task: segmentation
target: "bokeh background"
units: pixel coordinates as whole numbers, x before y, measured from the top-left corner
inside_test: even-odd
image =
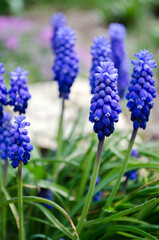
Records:
[[[56,145],[55,137],[57,132],[60,107],[60,102],[58,95],[57,83],[53,81],[52,65],[54,57],[50,45],[50,39],[53,33],[53,30],[50,24],[50,19],[53,14],[60,11],[64,12],[68,20],[68,24],[73,28],[77,36],[77,42],[76,47],[80,60],[80,73],[72,89],[70,97],[70,101],[66,103],[67,110],[65,114],[66,122],[65,134],[69,133],[72,121],[76,118],[81,108],[85,113],[83,119],[83,125],[88,132],[92,127],[87,120],[89,108],[90,92],[88,77],[91,64],[90,47],[92,43],[92,37],[99,35],[107,35],[106,31],[108,26],[111,22],[116,22],[123,23],[127,28],[127,36],[126,40],[127,52],[129,59],[133,59],[134,53],[144,48],[152,52],[159,67],[159,0],[68,0],[0,0],[0,48],[1,56],[0,61],[4,63],[6,68],[5,79],[7,85],[9,86],[9,78],[8,73],[13,70],[19,65],[25,69],[30,71],[29,79],[29,83],[32,99],[29,104],[28,115],[32,124],[31,132],[33,140],[39,145],[48,148]],[[158,122],[159,116],[159,98],[157,98],[155,104],[147,130],[144,132],[147,138],[153,140],[159,139],[159,126]],[[124,113],[118,125],[119,128],[123,129],[130,128],[131,124],[128,120],[129,116],[128,110],[124,110]],[[156,87],[159,89],[159,68],[155,70]],[[126,102],[121,104],[125,106]]]

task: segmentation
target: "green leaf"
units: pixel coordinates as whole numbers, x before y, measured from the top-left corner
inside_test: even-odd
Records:
[[[68,196],[68,190],[64,187],[58,184],[52,183],[54,182],[49,182],[41,180],[36,184],[39,186],[39,187],[49,189],[53,192],[57,192],[58,193],[64,197],[67,198]],[[71,197],[70,200],[73,200],[73,197]]]
[[[85,223],[86,228],[87,227],[91,225],[98,224],[104,224],[108,222],[113,221],[119,218],[120,217],[127,215],[134,212],[139,211],[139,210],[144,208],[150,205],[154,204],[154,205],[159,202],[159,199],[154,199],[147,201],[148,202],[142,204],[130,209],[119,212],[112,215],[108,217],[95,219],[93,220],[91,220]]]
[[[50,163],[55,163],[53,162],[61,163],[65,163],[66,165],[68,165],[66,164],[71,165],[75,167],[78,167],[78,163],[74,161],[67,161],[63,159],[51,158],[35,158],[30,160],[30,164],[33,162],[42,162],[43,164]]]
[[[33,234],[35,235],[30,236],[28,240],[37,239],[41,238],[42,239],[49,240],[53,240],[45,235],[41,234]]]
[[[142,155],[153,158],[154,159],[159,160],[159,156],[157,152],[156,154],[154,153],[142,150],[139,150],[139,154]]]
[[[19,219],[17,210],[15,204],[11,204],[13,203],[9,204],[11,210],[15,219],[17,227],[18,229],[18,223],[19,225],[18,219]],[[8,199],[8,201],[12,199],[7,191],[5,187],[3,187],[3,192],[6,198],[7,201]]]
[[[122,231],[126,232],[126,231],[135,233],[145,237],[149,239],[150,240],[158,240],[157,238],[146,232],[136,227],[124,225],[112,225],[114,226],[110,226],[107,228],[106,229],[107,232],[114,231],[112,232],[116,231],[114,232],[118,231]]]
[[[43,213],[50,221],[53,225],[54,223],[54,226],[66,235],[72,239],[73,238],[73,234],[57,219],[48,209],[45,209],[47,208],[39,204],[36,204],[36,205]]]
[[[57,204],[54,202],[43,198],[31,196],[24,196],[23,199],[24,202],[35,202],[48,204],[52,206],[58,210],[60,212],[67,218],[71,225],[76,235],[78,236],[77,233],[76,229],[72,221],[72,220],[66,211]],[[0,209],[1,209],[6,205],[12,203],[14,203],[18,201],[18,198],[16,197],[14,198],[13,198],[4,202],[0,205]]]
[[[140,240],[142,239],[143,240],[143,238],[138,237],[134,235],[130,234],[126,232],[122,232],[120,231],[118,232],[116,233],[118,234],[129,238],[133,238],[131,239],[135,240],[133,239]]]

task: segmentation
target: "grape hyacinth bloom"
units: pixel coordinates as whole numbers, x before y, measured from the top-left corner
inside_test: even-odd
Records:
[[[53,194],[51,190],[45,188],[41,188],[39,194],[38,192],[38,197],[41,197],[48,200],[52,201],[53,199]],[[50,209],[51,209],[53,208],[54,207],[48,204],[42,203],[44,206]]]
[[[12,163],[13,168],[15,168],[19,166],[17,165],[21,162],[25,165],[27,164],[29,159],[30,159],[30,153],[33,149],[33,147],[30,143],[30,139],[28,135],[28,131],[25,128],[25,127],[30,125],[30,123],[28,122],[23,122],[23,120],[27,117],[20,115],[18,117],[14,117],[15,119],[14,123],[11,127],[10,132],[11,135],[10,139],[8,156]]]
[[[61,12],[54,14],[51,18],[51,24],[53,28],[53,35],[51,41],[52,48],[54,51],[55,53],[56,51],[56,40],[57,32],[61,26],[62,27],[63,27],[67,25],[67,20],[65,15]]]
[[[118,95],[117,88],[117,78],[118,76],[117,71],[114,67],[114,62],[100,62],[100,64],[97,68],[97,73],[95,74],[96,78],[96,86],[94,95],[91,100],[90,112],[89,116],[89,120],[94,123],[94,130],[98,135],[98,145],[96,157],[94,164],[92,175],[89,188],[85,202],[80,219],[77,226],[77,231],[79,235],[82,228],[88,212],[93,195],[96,183],[96,179],[98,183],[98,176],[100,165],[103,148],[104,144],[105,136],[108,137],[113,133],[114,129],[114,122],[118,122],[118,114],[121,113],[121,109],[118,103],[120,99]]]
[[[125,45],[124,41],[126,37],[126,29],[124,25],[117,23],[112,23],[109,25],[108,32],[111,40],[112,52],[112,56],[115,67],[116,68],[118,69],[118,93],[121,99],[122,98],[123,98],[128,87],[129,81],[129,65],[128,60],[126,54]]]
[[[118,95],[117,88],[117,69],[114,68],[114,63],[112,62],[101,62],[99,67],[97,68],[96,79],[97,79],[96,84],[95,93],[91,100],[91,103],[89,119],[92,122],[94,122],[94,131],[98,134],[98,138],[100,141],[104,139],[105,135],[107,137],[111,135],[113,133],[114,129],[114,122],[118,122],[118,116],[122,111],[120,106],[118,103],[120,99]]]
[[[9,91],[9,96],[10,100],[9,101],[9,105],[14,106],[14,111],[16,112],[17,110],[20,114],[24,113],[25,114],[27,106],[28,106],[28,101],[31,97],[30,92],[29,94],[29,89],[27,85],[27,77],[26,77],[29,73],[28,71],[24,71],[21,67],[18,67],[14,72],[10,72],[9,74],[11,77],[11,87]]]
[[[2,124],[3,112],[3,105],[6,105],[7,103],[7,89],[4,83],[4,79],[3,75],[5,72],[4,64],[2,63],[0,63],[0,125]]]
[[[134,65],[132,76],[128,90],[126,97],[128,101],[127,106],[131,112],[131,119],[133,122],[133,126],[136,131],[139,127],[145,129],[146,127],[146,122],[148,122],[151,108],[153,108],[153,98],[157,98],[156,97],[155,81],[153,77],[154,74],[152,68],[156,68],[158,66],[157,65],[153,59],[152,61],[153,55],[146,50],[144,49],[145,50],[140,50],[138,54],[137,52],[135,55],[139,60],[132,60],[132,64]]]
[[[66,99],[68,99],[70,91],[70,89],[77,75],[79,70],[79,66],[78,62],[79,62],[76,52],[74,48],[76,39],[74,31],[68,26],[64,26],[66,27],[62,27],[58,30],[56,38],[57,38],[57,47],[55,60],[53,68],[54,76],[54,80],[59,82],[58,83],[59,87],[59,93],[60,91],[59,97]]]
[[[138,173],[137,170],[132,170],[128,172],[123,175],[125,176],[132,181],[135,181],[137,178]],[[139,153],[136,149],[132,149],[131,153],[131,157],[136,158],[138,158],[139,154]]]
[[[92,62],[92,66],[91,66],[89,79],[90,81],[91,90],[91,94],[94,94],[94,91],[96,86],[95,81],[96,83],[95,72],[96,74],[96,69],[101,61],[106,61],[111,60],[112,54],[111,50],[111,46],[106,37],[102,36],[98,36],[94,38],[93,39],[93,43],[91,47]]]
[[[0,155],[3,160],[6,160],[8,155],[9,147],[10,137],[11,133],[10,135],[11,122],[10,122],[12,117],[11,116],[8,112],[4,112],[2,120],[2,126],[0,126]]]

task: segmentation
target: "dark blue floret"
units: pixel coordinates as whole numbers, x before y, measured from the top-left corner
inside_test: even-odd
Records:
[[[132,157],[134,158],[138,158],[139,156],[139,154],[138,150],[134,149],[132,149],[131,154]]]
[[[53,199],[53,194],[51,190],[45,188],[41,188],[39,194],[38,192],[38,197],[41,197],[48,200],[52,201]],[[51,209],[53,208],[54,207],[48,204],[42,203],[44,206],[50,209]]]
[[[131,119],[133,122],[134,129],[137,130],[139,127],[145,129],[146,127],[146,123],[149,119],[150,111],[151,108],[153,108],[153,98],[156,98],[157,94],[156,95],[155,82],[153,76],[154,75],[152,69],[158,67],[153,59],[152,61],[153,55],[146,50],[140,50],[138,54],[137,52],[135,55],[139,60],[132,60],[132,64],[134,65],[132,76],[128,90],[126,97],[128,101],[127,106],[132,113],[131,114]]]
[[[137,170],[134,170],[130,171],[125,174],[124,175],[128,177],[131,181],[135,181],[137,178],[138,173]]]
[[[0,125],[2,124],[3,112],[3,105],[6,105],[7,103],[7,89],[4,83],[4,79],[3,75],[5,72],[4,64],[2,63],[0,63]]]
[[[94,201],[96,202],[101,200],[102,191],[100,191],[96,193],[94,197]],[[101,179],[98,175],[96,181],[96,185],[98,185],[100,183]]]
[[[130,171],[124,174],[124,176],[125,176],[131,180],[131,181],[135,181],[137,178],[138,174],[137,170],[133,170],[131,171]],[[139,154],[138,150],[134,149],[132,149],[131,154],[132,157],[134,158],[138,158]]]
[[[92,63],[92,65],[90,71],[90,75],[89,77],[91,89],[91,93],[94,94],[95,87],[96,87],[95,83],[96,81],[95,77],[96,69],[101,61],[106,61],[111,60],[112,55],[111,46],[106,37],[102,36],[98,36],[98,37],[93,38],[93,43],[91,47]]]
[[[95,93],[91,100],[90,112],[89,119],[92,122],[94,122],[94,131],[98,134],[98,138],[99,140],[103,140],[105,136],[107,137],[111,135],[113,133],[114,129],[114,122],[118,122],[118,114],[121,113],[121,108],[119,104],[118,103],[120,99],[118,95],[117,88],[117,79],[118,75],[117,73],[117,69],[114,68],[114,64],[111,62],[101,62],[99,67],[97,69],[97,73],[95,74],[96,78],[96,84]]]
[[[58,83],[59,87],[59,93],[60,91],[59,97],[63,97],[67,99],[68,99],[70,91],[70,89],[78,73],[79,69],[79,61],[76,52],[74,48],[76,39],[74,31],[70,28],[70,27],[67,26],[63,27],[58,30],[56,40],[57,38],[57,44],[56,55],[53,67],[54,76],[54,80],[59,82]]]
[[[67,25],[67,20],[65,15],[61,12],[54,14],[51,19],[51,24],[53,28],[53,36],[51,40],[52,49],[53,49],[55,53],[56,51],[56,41],[57,31],[58,31],[60,27],[65,27],[63,26]]]
[[[9,148],[10,134],[11,122],[10,122],[12,117],[11,116],[8,112],[4,112],[2,120],[2,126],[0,126],[0,155],[3,160],[6,160],[8,155]]]
[[[18,67],[14,72],[10,72],[9,74],[11,77],[11,87],[9,91],[9,99],[10,97],[9,104],[12,106],[14,106],[14,111],[16,112],[17,110],[20,114],[24,113],[25,114],[26,109],[28,105],[28,101],[31,97],[27,84],[27,77],[26,77],[29,73],[28,71],[24,71],[21,67]]]
[[[30,159],[30,153],[33,149],[33,147],[30,143],[30,139],[28,135],[28,131],[25,128],[25,127],[30,125],[30,123],[28,122],[23,122],[23,120],[27,117],[20,115],[18,117],[14,117],[15,119],[14,123],[11,127],[10,132],[11,135],[9,144],[9,148],[8,157],[12,162],[13,169],[14,168],[18,167],[18,165],[21,161],[25,165],[27,164],[29,159]]]
[[[128,60],[126,54],[125,45],[124,41],[126,37],[126,29],[124,25],[117,23],[113,23],[109,25],[109,27],[108,32],[111,40],[112,52],[112,56],[114,63],[116,69],[117,67],[118,71],[118,93],[121,99],[122,98],[123,98],[128,87],[129,81],[129,65]]]

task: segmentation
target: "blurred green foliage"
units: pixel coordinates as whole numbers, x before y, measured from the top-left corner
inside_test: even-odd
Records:
[[[107,0],[71,0],[44,0],[46,1],[40,0],[11,0],[13,1],[5,0],[0,0],[0,4],[1,6],[0,10],[0,14],[4,14],[9,13],[14,14],[19,13],[26,8],[32,7],[40,5],[51,5],[56,7],[60,10],[62,10],[70,8],[77,8],[85,10],[86,9],[95,9],[99,11],[105,21],[108,23],[115,21],[124,23],[126,26],[131,25],[136,23],[140,20],[141,16],[146,14],[146,13],[154,15],[158,17],[159,15],[159,0],[128,0],[130,1],[124,0],[111,0],[113,1]]]

